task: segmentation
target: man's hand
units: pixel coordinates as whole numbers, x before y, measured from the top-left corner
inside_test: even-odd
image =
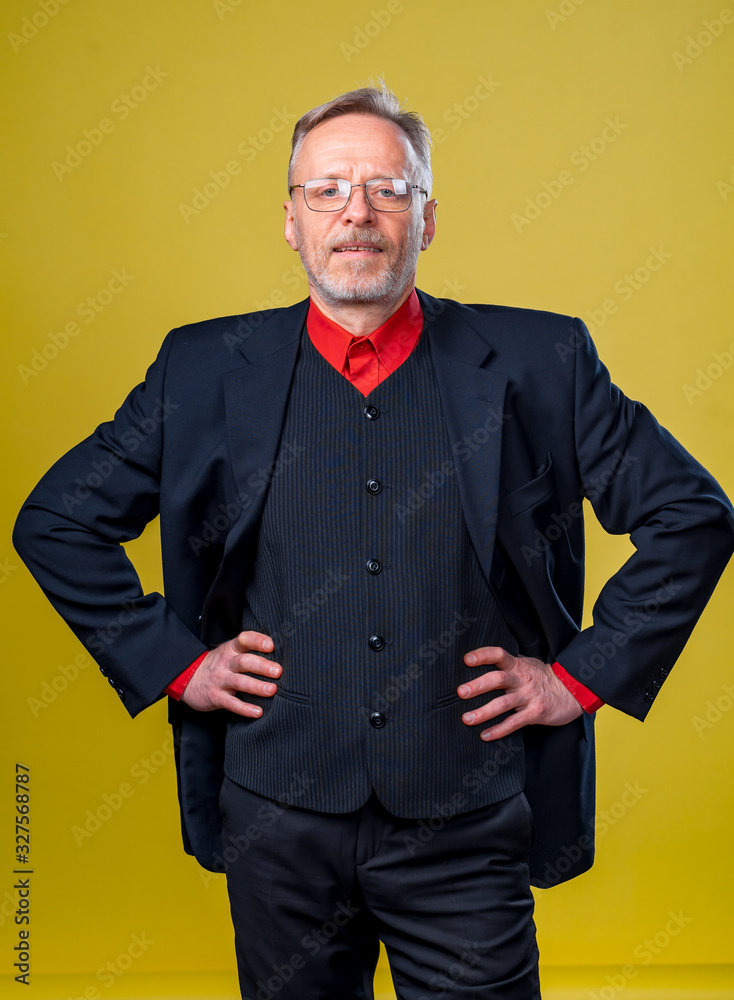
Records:
[[[279,664],[259,655],[253,651],[271,652],[275,646],[269,636],[253,631],[244,631],[233,639],[215,648],[208,653],[185,688],[181,700],[194,709],[201,711],[210,711],[223,708],[245,717],[260,717],[263,710],[258,706],[239,699],[234,692],[242,692],[268,697],[274,695],[277,689],[275,684],[259,680],[249,674],[258,674],[269,677],[279,677],[283,669]]]
[[[505,736],[528,724],[562,725],[580,716],[583,710],[580,704],[555,675],[550,665],[535,658],[512,655],[500,647],[482,647],[466,653],[463,661],[470,666],[494,664],[498,667],[457,688],[459,696],[465,699],[502,688],[506,692],[483,706],[463,715],[461,720],[469,726],[484,723],[507,711],[514,710],[513,714],[492,728],[488,728],[480,733],[482,740],[494,740]]]

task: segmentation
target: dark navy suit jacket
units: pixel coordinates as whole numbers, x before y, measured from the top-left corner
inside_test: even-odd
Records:
[[[419,291],[467,525],[477,556],[522,652],[560,663],[614,708],[642,720],[690,634],[734,548],[732,507],[716,482],[641,404],[625,397],[611,382],[581,321],[546,312],[438,300]],[[143,383],[134,388],[114,417],[56,463],[29,496],[17,521],[13,542],[47,595],[99,664],[132,716],[159,699],[165,687],[203,651],[237,634],[268,484],[274,471],[297,350],[308,307],[308,299],[291,307],[213,320],[176,329],[167,336]],[[535,817],[536,839],[530,859],[533,884],[549,886],[585,871],[593,860],[594,767],[593,716],[586,714],[566,726],[525,729],[526,793]],[[222,870],[217,798],[222,776],[224,712],[199,713],[171,700],[184,845],[207,869]],[[584,576],[583,498],[587,498],[607,532],[629,534],[636,550],[598,595],[591,627],[580,631]],[[135,537],[160,513],[165,595],[144,593],[120,543]]]

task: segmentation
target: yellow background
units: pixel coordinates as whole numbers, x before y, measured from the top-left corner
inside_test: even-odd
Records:
[[[51,463],[113,412],[150,363],[167,329],[191,321],[297,301],[307,293],[298,259],[281,237],[291,124],[307,109],[378,74],[435,130],[434,165],[439,234],[419,264],[419,286],[435,295],[576,313],[587,321],[616,383],[648,406],[733,495],[734,364],[731,239],[734,214],[734,154],[731,125],[734,22],[695,49],[705,19],[734,18],[734,6],[700,0],[402,0],[338,3],[177,0],[46,0],[46,24],[35,0],[4,0],[0,13],[3,162],[0,256],[5,292],[2,399],[6,446],[2,501],[3,716],[0,797],[0,899],[12,888],[12,775],[17,760],[33,768],[33,974],[68,973],[68,997],[94,987],[102,997],[130,993],[137,974],[159,972],[161,993],[173,992],[174,969],[214,993],[215,970],[225,970],[224,987],[234,993],[234,957],[223,876],[210,879],[180,848],[173,766],[163,701],[132,722],[89,659],[64,688],[61,670],[83,652],[11,549],[10,528],[21,502]],[[587,966],[581,996],[606,986],[601,970],[638,969],[627,997],[648,972],[642,950],[676,912],[691,920],[649,964],[694,966],[692,983],[705,981],[703,969],[732,962],[733,688],[730,629],[734,576],[729,569],[645,725],[608,708],[599,713],[599,809],[621,814],[600,838],[593,873],[536,896],[539,943],[548,983],[558,967]],[[610,538],[589,524],[589,599],[630,550],[626,540]],[[161,588],[156,524],[129,547],[147,589]],[[135,792],[80,846],[72,832],[126,781]],[[135,933],[152,942],[115,986],[105,986],[95,972],[128,950]],[[89,320],[77,307],[106,288],[115,269],[133,277]],[[181,210],[231,162],[239,168],[196,215]],[[15,926],[0,917],[0,976],[11,973]],[[86,130],[100,140],[68,173],[57,168]],[[512,222],[548,187],[558,192],[527,226]],[[655,272],[643,272],[652,247],[669,255]],[[608,118],[618,124],[614,141],[599,140]],[[146,95],[123,116],[122,94]],[[618,806],[628,784],[639,790],[632,806]],[[62,330],[73,321],[80,331],[64,344]],[[572,183],[553,186],[562,170],[571,170]],[[24,996],[42,996],[40,978]],[[102,118],[114,127],[96,135]]]

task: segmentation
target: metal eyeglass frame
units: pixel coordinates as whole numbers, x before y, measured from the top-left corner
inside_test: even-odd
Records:
[[[370,199],[367,190],[367,185],[382,180],[405,180],[401,178],[374,178],[362,184],[350,184],[345,178],[317,178],[313,180],[324,180],[333,181],[339,184],[349,184],[350,190],[349,195],[345,203],[336,208],[328,209],[316,209],[309,204],[305,194],[306,184],[296,184],[289,186],[289,197],[295,188],[304,188],[304,202],[309,210],[319,213],[326,213],[342,211],[349,205],[354,188],[364,187],[366,200],[373,210],[389,214],[399,214],[409,210],[413,201],[413,190],[417,190],[427,196],[427,190],[415,184],[410,185],[411,197],[410,201],[405,208],[392,210],[383,208],[377,208]],[[310,180],[307,184],[313,183]]]

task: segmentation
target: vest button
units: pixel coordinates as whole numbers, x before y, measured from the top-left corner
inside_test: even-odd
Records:
[[[369,573],[375,575],[379,573],[382,568],[382,564],[379,560],[375,559],[371,559],[366,562],[366,567]]]
[[[379,409],[375,406],[370,404],[371,405],[366,405],[363,409],[363,413],[366,418],[370,420],[375,420],[379,417],[380,413]]]
[[[368,644],[370,648],[374,651],[379,651],[383,649],[385,645],[385,640],[382,636],[378,635],[373,635],[369,637]]]
[[[377,728],[382,728],[385,724],[386,719],[382,713],[378,712],[373,712],[369,717],[369,721],[372,727]]]
[[[366,486],[367,490],[372,494],[378,494],[382,488],[382,484],[378,481],[373,479],[367,480]]]

